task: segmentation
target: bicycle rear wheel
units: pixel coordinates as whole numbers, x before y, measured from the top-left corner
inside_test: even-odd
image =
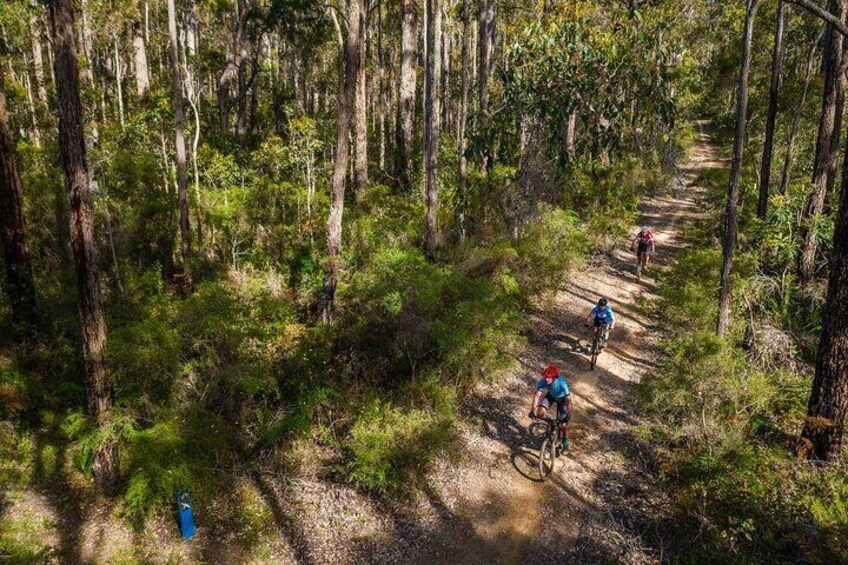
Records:
[[[539,471],[540,477],[542,481],[546,480],[553,470],[555,462],[555,443],[550,435],[545,437],[539,450],[538,459]]]

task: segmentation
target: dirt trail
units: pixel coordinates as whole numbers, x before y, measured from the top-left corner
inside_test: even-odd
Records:
[[[623,240],[616,251],[572,277],[551,303],[540,304],[533,315],[529,349],[519,356],[524,370],[496,386],[495,397],[482,403],[468,403],[478,427],[467,431],[466,443],[475,463],[442,469],[418,509],[423,516],[433,512],[437,531],[430,530],[425,548],[414,559],[422,563],[523,563],[542,558],[556,562],[565,558],[582,562],[613,560],[631,563],[658,561],[661,542],[650,541],[652,524],[645,517],[656,502],[650,475],[645,470],[632,433],[637,420],[629,406],[630,387],[655,366],[651,360],[652,322],[639,307],[656,295],[650,267],[640,282],[633,275],[634,257]],[[644,200],[640,208],[640,225],[649,225],[657,236],[656,263],[665,264],[681,245],[680,236],[698,212],[698,188],[692,183],[703,169],[720,165],[704,124],[698,124],[697,142],[666,195]],[[532,425],[527,417],[531,392],[540,368],[552,362],[564,369],[573,392],[572,451],[559,459],[551,481],[539,483],[534,450],[542,425]],[[587,355],[590,337],[583,321],[599,296],[607,296],[619,320],[606,351],[600,357],[595,371],[589,371]]]
[[[463,426],[464,456],[454,463],[442,461],[416,503],[383,504],[316,469],[295,480],[279,481],[258,474],[235,481],[231,489],[240,504],[249,500],[253,521],[272,522],[271,530],[250,542],[240,524],[221,524],[221,531],[203,528],[196,542],[182,544],[169,517],[156,519],[139,536],[108,506],[82,505],[66,482],[58,481],[56,489],[0,492],[0,518],[23,525],[17,535],[25,545],[35,540],[52,547],[53,563],[121,563],[131,556],[145,563],[461,563],[600,562],[651,563],[663,560],[661,494],[634,437],[635,417],[629,405],[631,386],[652,368],[653,324],[638,307],[655,296],[651,270],[638,282],[633,275],[634,258],[623,240],[618,250],[576,273],[552,300],[540,301],[533,315],[527,348],[514,353],[523,367],[495,385],[484,385],[464,403],[468,424]],[[698,213],[698,187],[692,184],[700,171],[719,164],[703,125],[699,124],[698,142],[666,195],[644,200],[639,223],[652,227],[658,238],[657,262],[665,264],[680,246],[682,232]],[[545,484],[538,481],[536,451],[542,429],[527,418],[531,394],[542,366],[554,362],[564,369],[573,392],[572,451],[559,459],[553,475]],[[586,355],[590,337],[583,321],[599,295],[608,297],[618,317],[618,326],[595,371],[590,371]],[[217,508],[207,508],[209,514],[224,514]]]

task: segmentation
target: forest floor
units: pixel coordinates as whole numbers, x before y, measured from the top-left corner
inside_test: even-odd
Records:
[[[79,487],[64,479],[59,464],[45,487],[4,492],[0,498],[0,532],[36,552],[33,562],[100,563],[519,563],[539,561],[654,563],[662,561],[666,545],[662,525],[668,515],[651,456],[637,438],[639,420],[631,408],[632,389],[642,376],[656,367],[658,324],[649,314],[656,290],[651,266],[639,282],[634,275],[634,258],[627,241],[620,241],[611,253],[601,255],[569,278],[559,292],[537,301],[524,349],[509,353],[519,360],[518,369],[479,385],[462,403],[461,457],[439,462],[418,497],[410,502],[380,503],[341,480],[327,466],[301,470],[299,477],[285,479],[249,471],[234,479],[230,494],[198,512],[199,534],[192,542],[181,542],[171,518],[152,519],[141,533],[131,530],[112,503],[82,499]],[[651,227],[657,238],[656,264],[668,264],[682,244],[683,232],[699,214],[699,187],[693,183],[704,169],[721,165],[704,124],[697,124],[697,141],[666,192],[641,202],[639,224]],[[557,460],[554,472],[546,482],[539,481],[536,454],[543,428],[526,417],[541,368],[555,362],[565,373],[573,394],[572,449]],[[619,323],[593,372],[586,358],[591,337],[583,322],[599,296],[608,297]],[[212,527],[204,527],[204,515],[227,516]]]

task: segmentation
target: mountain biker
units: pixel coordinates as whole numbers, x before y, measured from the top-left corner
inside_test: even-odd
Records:
[[[638,232],[631,245],[631,249],[637,253],[637,259],[644,255],[645,265],[647,268],[650,256],[655,250],[655,239],[651,231],[646,227],[640,227]]]
[[[562,451],[569,450],[568,425],[572,404],[568,385],[564,376],[560,375],[559,368],[555,365],[550,365],[542,371],[543,378],[537,383],[537,389],[533,396],[531,410],[529,414],[530,419],[545,418],[548,409],[555,403],[557,407],[558,416],[561,420],[562,442]]]
[[[604,340],[608,339],[608,333],[614,328],[616,321],[615,316],[606,298],[600,298],[596,306],[591,311],[587,319],[587,327],[592,324],[594,328],[594,333],[597,333],[599,328],[604,324],[606,324],[606,331],[607,335],[604,336]]]

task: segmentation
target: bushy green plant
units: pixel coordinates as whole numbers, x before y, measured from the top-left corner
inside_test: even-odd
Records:
[[[404,406],[375,399],[365,402],[351,429],[347,447],[352,455],[349,465],[350,478],[364,488],[383,494],[412,490],[424,477],[429,465],[435,457],[442,454],[455,440],[454,398],[450,389],[436,385],[430,385],[432,396],[426,401]]]
[[[233,461],[238,447],[238,441],[233,435],[229,424],[214,414],[200,410],[195,410],[186,414],[162,419],[152,427],[131,432],[123,446],[121,465],[128,478],[128,484],[121,498],[125,514],[135,525],[140,526],[146,518],[170,505],[175,500],[177,489],[190,488],[198,500],[213,496],[215,483],[213,461],[220,465]]]

